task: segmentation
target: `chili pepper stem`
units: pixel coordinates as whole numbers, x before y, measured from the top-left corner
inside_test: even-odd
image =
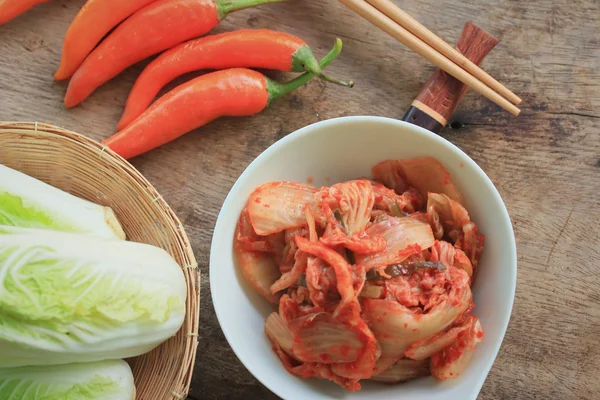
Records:
[[[312,63],[305,64],[305,68],[308,72],[312,73],[318,77],[329,82],[351,88],[355,85],[353,81],[345,81],[341,80],[331,77],[323,72],[318,62],[313,64],[315,65],[311,65]]]
[[[269,95],[268,104],[269,104],[274,100],[284,95],[293,91],[308,82],[317,75],[311,72],[307,72],[286,83],[279,83],[267,78],[267,90]],[[333,49],[318,63],[321,70],[326,67],[341,53],[342,47],[342,41],[338,38],[335,42]],[[353,86],[353,82],[349,83]]]
[[[287,0],[215,0],[217,7],[217,11],[219,20],[223,20],[229,13],[237,11],[248,8],[254,7],[262,4],[269,3],[282,2]]]
[[[315,57],[310,47],[306,45],[302,45],[293,56],[293,71],[304,71],[309,72],[320,78],[335,84],[349,87],[353,87],[354,83],[351,81],[343,81],[329,76],[325,74]]]

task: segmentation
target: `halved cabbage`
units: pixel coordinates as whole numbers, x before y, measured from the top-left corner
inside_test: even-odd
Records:
[[[108,360],[91,363],[70,364],[58,366],[44,367],[40,366],[0,369],[0,398],[6,400],[10,399],[19,400],[124,400],[130,400],[135,399],[135,388],[132,372],[128,364],[122,360]]]
[[[165,250],[150,245],[61,232],[0,226],[0,367],[59,364],[131,357],[146,353],[177,332],[184,321],[187,284],[181,268]]]
[[[125,239],[125,233],[111,208],[98,205],[74,196],[34,178],[0,164],[0,225],[14,226],[28,228],[47,229],[77,233],[85,233],[110,238]]]

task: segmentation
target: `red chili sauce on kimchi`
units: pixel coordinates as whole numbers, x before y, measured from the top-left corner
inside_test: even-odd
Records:
[[[264,331],[288,372],[303,378],[314,377],[330,380],[351,391],[360,390],[360,380],[367,379],[388,383],[397,383],[429,375],[441,380],[454,378],[464,371],[476,345],[484,336],[478,318],[472,314],[474,307],[471,288],[484,246],[484,238],[464,206],[464,201],[445,167],[435,159],[426,157],[406,160],[386,160],[372,167],[372,179],[357,179],[323,187],[294,182],[268,182],[254,189],[239,219],[235,235],[234,251],[238,265],[249,284],[277,308],[267,319]]]

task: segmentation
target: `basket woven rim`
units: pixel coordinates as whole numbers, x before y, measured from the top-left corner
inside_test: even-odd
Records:
[[[169,393],[172,399],[182,399],[186,398],[190,388],[198,344],[198,333],[199,329],[201,277],[198,268],[198,264],[188,237],[183,225],[175,213],[149,181],[129,162],[102,144],[81,134],[55,125],[33,121],[0,121],[0,134],[19,134],[39,136],[41,140],[55,138],[70,142],[75,146],[80,146],[82,150],[94,152],[102,160],[121,170],[130,183],[134,182],[139,189],[148,194],[148,201],[156,205],[165,215],[174,232],[176,252],[180,253],[181,258],[186,260],[186,265],[181,265],[187,282],[188,294],[186,302],[186,313],[184,326],[188,324],[192,331],[184,333],[187,338],[187,344],[181,350],[190,356],[187,365],[180,366],[186,369],[182,385]]]

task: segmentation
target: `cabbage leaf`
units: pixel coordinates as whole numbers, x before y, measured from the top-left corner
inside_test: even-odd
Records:
[[[125,358],[145,353],[176,333],[181,326],[185,315],[186,283],[181,267],[164,250],[150,245],[61,232],[0,226],[0,367],[54,364],[95,361],[104,359]]]
[[[101,206],[74,196],[34,178],[0,164],[0,225],[14,226],[28,228],[47,229],[77,233],[86,233],[109,238],[125,239],[125,234],[111,207]]]
[[[0,398],[6,400],[12,399],[17,400],[131,400],[135,398],[135,387],[132,373],[128,364],[121,360],[110,360],[92,363],[72,364],[48,367],[39,367],[41,366],[0,369]]]

